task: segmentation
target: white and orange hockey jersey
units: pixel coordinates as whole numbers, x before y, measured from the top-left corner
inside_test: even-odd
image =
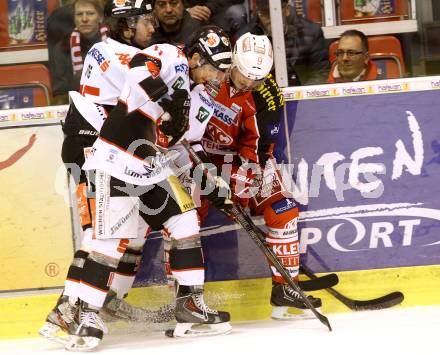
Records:
[[[93,153],[83,166],[84,170],[99,169],[123,181],[137,185],[147,185],[154,184],[165,179],[173,173],[169,165],[170,156],[162,154],[156,145],[156,122],[164,112],[158,102],[163,98],[170,98],[176,89],[190,90],[189,66],[186,56],[178,47],[168,44],[156,44],[137,53],[130,62],[130,68],[126,75],[117,107],[113,109],[101,128],[100,135],[93,147]]]
[[[109,38],[104,40],[93,45],[85,58],[83,70],[80,83],[80,88],[79,92],[73,91],[69,92],[70,99],[86,121],[98,132],[101,128],[104,121],[108,114],[109,108],[116,106],[125,80],[125,77],[130,68],[129,63],[139,49],[119,42]],[[67,133],[74,134],[82,129],[87,129],[86,124],[77,120],[74,122],[66,122],[68,126],[72,125],[72,129]]]

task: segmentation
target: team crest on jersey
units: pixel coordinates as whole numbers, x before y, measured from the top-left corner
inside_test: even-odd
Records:
[[[231,126],[232,125],[236,125],[237,123],[237,114],[238,112],[234,110],[233,109],[219,103],[220,102],[215,102],[214,106],[214,113],[213,115],[218,119],[227,125]],[[236,107],[233,108],[236,109]]]
[[[233,142],[232,138],[219,127],[214,124],[210,122],[208,125],[206,130],[209,136],[211,136],[212,140],[219,143],[223,145],[229,145]]]
[[[145,64],[153,78],[155,78],[159,76],[160,75],[161,65],[162,64],[160,60],[156,58],[146,55],[145,56]]]

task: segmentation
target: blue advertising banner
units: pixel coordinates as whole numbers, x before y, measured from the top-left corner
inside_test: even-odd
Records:
[[[8,23],[9,45],[15,45],[31,43],[42,43],[46,42],[46,26],[48,14],[47,5],[47,0],[7,0],[8,4]]]
[[[34,107],[34,94],[32,88],[10,88],[8,89],[0,89],[0,110],[23,108]]]
[[[288,135],[291,152],[291,164],[287,164],[288,150],[284,141],[285,124],[280,127],[280,142],[277,153],[286,163],[282,166],[284,174],[291,179],[289,186],[302,210],[299,225],[302,261],[317,272],[358,270],[440,264],[440,129],[440,91],[426,91],[352,97],[338,97],[287,102]],[[208,281],[265,277],[270,275],[265,259],[246,234],[213,210],[203,227],[203,241]],[[162,254],[160,236],[151,236],[146,245],[143,269],[137,280],[138,284],[165,281],[161,262]]]
[[[296,182],[296,200],[307,206],[307,211],[301,215],[302,223],[301,235],[302,251],[308,258],[307,262],[317,270],[351,270],[440,264],[440,188],[438,181],[440,170],[440,127],[438,119],[440,93],[436,91],[418,92],[328,99],[299,102],[297,109],[289,102],[289,119],[295,121],[290,138]]]

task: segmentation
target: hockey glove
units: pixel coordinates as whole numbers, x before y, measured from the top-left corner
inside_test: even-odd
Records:
[[[233,195],[232,199],[234,203],[238,203],[244,208],[248,207],[249,202],[249,198],[252,196],[253,192],[251,188],[254,184],[255,175],[252,169],[248,169],[241,167],[233,167],[231,173],[230,185]]]
[[[207,181],[207,191],[212,191],[206,195],[207,198],[213,206],[227,213],[232,206],[231,194],[231,190],[228,184],[220,176],[215,176],[213,181]]]
[[[158,104],[163,108],[164,112],[162,118],[158,123],[159,130],[168,137],[171,137],[167,146],[171,146],[177,142],[184,134],[187,130],[189,126],[190,98],[187,91],[183,89],[177,89],[171,96],[171,100],[165,98]]]

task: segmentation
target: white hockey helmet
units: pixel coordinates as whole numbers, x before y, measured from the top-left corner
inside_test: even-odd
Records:
[[[256,81],[264,79],[271,71],[273,64],[273,52],[271,43],[269,39],[266,35],[258,35],[247,32],[238,38],[234,47],[232,59],[232,67],[236,67],[242,75],[252,80],[256,80]]]

